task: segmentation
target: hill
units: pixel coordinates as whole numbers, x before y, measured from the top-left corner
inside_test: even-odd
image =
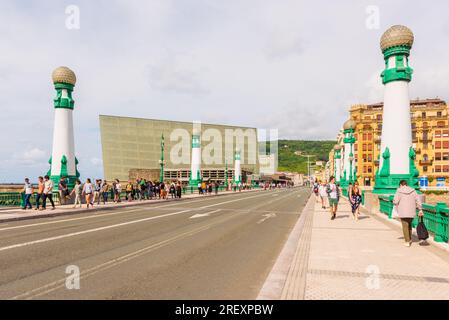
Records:
[[[278,156],[278,170],[281,171],[297,172],[306,174],[308,172],[307,165],[307,158],[303,155],[313,155],[310,159],[311,165],[315,164],[318,161],[323,161],[324,165],[329,159],[329,153],[330,151],[336,143],[336,141],[315,141],[293,140],[279,140],[278,145],[279,149]]]

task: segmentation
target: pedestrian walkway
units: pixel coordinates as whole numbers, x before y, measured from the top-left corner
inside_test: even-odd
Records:
[[[214,194],[210,195],[198,195],[197,193],[191,194],[183,195],[181,199],[174,199],[170,198],[166,200],[147,200],[143,201],[135,200],[131,202],[124,200],[119,203],[108,202],[107,204],[95,205],[92,209],[87,209],[85,203],[82,208],[73,208],[73,204],[69,205],[58,205],[55,210],[51,210],[51,206],[47,203],[47,210],[43,211],[29,210],[24,210],[17,208],[7,209],[0,211],[0,223],[41,218],[45,218],[59,216],[77,214],[81,213],[115,209],[120,208],[164,203],[174,201],[180,201],[188,199],[201,198],[205,198],[230,194],[237,194],[232,192],[222,192],[217,195]],[[241,193],[261,191],[259,189],[255,189],[253,190],[242,190]]]
[[[259,299],[296,299],[317,300],[364,299],[371,300],[388,299],[449,299],[449,253],[433,246],[419,246],[417,241],[410,248],[403,245],[402,231],[397,226],[374,215],[362,215],[359,221],[353,221],[350,206],[346,200],[342,200],[336,220],[330,221],[330,211],[321,209],[321,204],[315,203],[315,198],[311,197],[303,213],[259,295]],[[293,242],[297,250],[292,250]]]

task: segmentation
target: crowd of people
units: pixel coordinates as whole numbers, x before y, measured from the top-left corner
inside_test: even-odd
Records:
[[[337,215],[338,206],[342,194],[342,190],[340,184],[336,183],[335,177],[331,177],[327,183],[316,180],[313,185],[313,191],[316,197],[317,202],[321,201],[321,205],[323,209],[327,209],[329,207],[331,215],[331,220],[335,220]],[[349,183],[347,191],[349,201],[351,206],[353,219],[358,222],[360,213],[360,205],[362,201],[362,195],[361,190],[357,181],[353,183],[355,184]]]
[[[47,200],[51,203],[51,210],[55,209],[55,202],[53,198],[53,193],[57,190],[59,194],[59,201],[61,205],[65,205],[73,203],[73,208],[82,207],[83,203],[89,208],[95,205],[105,204],[109,202],[119,203],[123,201],[138,201],[158,199],[181,199],[183,192],[183,187],[180,181],[165,182],[151,181],[141,178],[122,183],[118,178],[111,182],[103,179],[97,179],[93,182],[89,177],[84,183],[78,178],[70,191],[66,176],[60,178],[57,187],[48,175],[38,178],[37,187],[36,191],[29,178],[25,178],[25,183],[22,191],[24,198],[22,210],[33,209],[31,202],[33,195],[35,196],[35,210],[46,210]],[[198,185],[198,191],[200,195],[207,195],[218,194],[221,185],[217,182],[200,182]],[[234,192],[251,189],[251,185],[247,183],[231,183],[228,187],[229,191],[233,190]]]

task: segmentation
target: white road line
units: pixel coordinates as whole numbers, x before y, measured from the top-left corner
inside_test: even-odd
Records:
[[[200,208],[193,208],[186,210],[176,212],[142,219],[101,227],[82,231],[67,234],[48,238],[37,240],[19,244],[12,245],[0,248],[0,252],[21,247],[52,241],[61,239],[80,235],[94,232],[106,230],[119,227],[137,223],[142,222],[148,221],[180,214],[191,211],[197,209],[203,209],[208,207],[215,206],[232,202],[241,201],[248,199],[263,196],[258,194],[257,196],[247,197],[236,199],[229,201],[222,202],[208,206]],[[92,216],[95,217],[100,217],[98,216]],[[79,217],[75,219],[80,219]]]
[[[100,272],[111,268],[133,259],[139,257],[170,244],[180,239],[200,233],[209,229],[214,226],[232,219],[236,214],[234,214],[218,221],[212,222],[204,226],[198,228],[175,236],[130,253],[108,261],[83,271],[80,275],[80,279],[84,279]],[[52,292],[60,288],[63,288],[65,284],[66,278],[64,278],[31,290],[11,298],[9,300],[26,299],[32,299]]]
[[[218,212],[221,210],[220,209],[206,213],[202,214],[195,214],[195,215],[190,217],[189,219],[193,219],[207,217],[214,213]]]
[[[8,250],[41,243],[57,240],[89,233],[106,230],[116,228],[141,222],[144,222],[161,218],[177,215],[191,211],[192,210],[184,210],[176,212],[167,214],[136,220],[107,226],[81,231],[67,234],[48,238],[27,242],[8,246],[0,248],[0,252]]]
[[[45,222],[18,226],[4,228],[0,228],[0,231],[4,231],[20,229],[33,227],[60,223],[90,219],[105,217],[126,213],[130,213],[138,211],[150,210],[157,209],[162,209],[176,205],[183,204],[202,202],[209,200],[210,199],[202,199],[204,200],[188,201],[179,202],[169,205],[161,205],[154,207],[147,207],[133,208],[121,211],[116,212],[99,214],[101,211],[96,212],[91,216],[68,219],[65,219],[53,221],[49,221]],[[2,224],[2,226],[6,226],[8,224]],[[246,197],[243,199],[247,199]],[[152,203],[147,203],[150,204]],[[115,207],[110,207],[113,208]]]
[[[274,213],[271,213],[263,215],[264,217],[264,218],[258,221],[257,224],[261,224],[267,220],[271,218],[275,218],[277,215]]]
[[[263,196],[266,194],[262,194],[264,195],[259,195],[255,196],[242,198],[228,201],[219,203],[206,206],[204,206],[197,209],[204,209],[212,207],[223,204],[235,202],[249,199]]]

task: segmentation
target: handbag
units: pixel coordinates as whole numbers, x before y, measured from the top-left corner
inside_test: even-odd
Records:
[[[416,228],[417,233],[419,240],[426,240],[429,238],[429,234],[427,229],[424,223],[423,217],[420,217],[419,220],[419,222]]]

